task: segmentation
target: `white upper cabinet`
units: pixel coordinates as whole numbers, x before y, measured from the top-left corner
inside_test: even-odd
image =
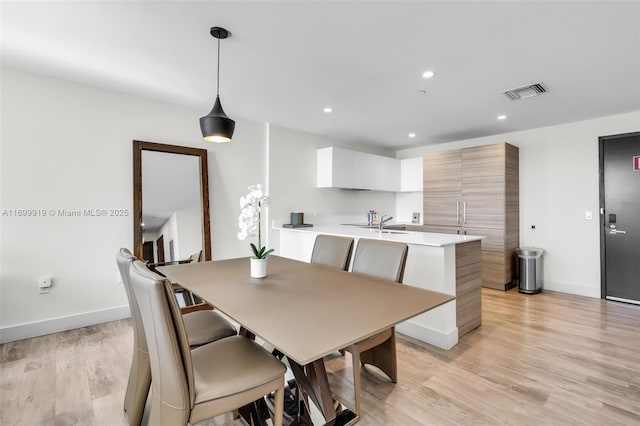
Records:
[[[367,153],[352,151],[353,155],[352,170],[353,170],[352,174],[353,178],[350,188],[355,189],[378,190],[376,183],[376,172],[379,156]]]
[[[375,173],[376,189],[383,191],[397,192],[400,191],[400,161],[396,159],[387,157],[377,156],[377,160],[376,164]]]
[[[404,159],[400,160],[400,192],[423,192],[423,158],[421,157],[414,158]]]
[[[422,158],[410,160],[419,160],[419,170],[413,170],[406,175],[411,179],[417,176],[415,183],[407,181],[406,186],[412,189],[401,189],[405,184],[402,177],[404,172],[402,162],[408,161],[383,156],[360,152],[334,147],[328,147],[317,150],[317,188],[337,188],[371,190],[395,192],[404,191],[419,191],[422,187]],[[415,167],[415,161],[409,167]],[[418,184],[420,189],[415,189]]]
[[[334,147],[330,147],[317,150],[317,188],[328,188],[332,187],[341,188],[351,188],[353,179],[353,151]]]

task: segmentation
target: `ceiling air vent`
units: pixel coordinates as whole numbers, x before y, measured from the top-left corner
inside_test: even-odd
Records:
[[[519,100],[537,96],[543,93],[547,92],[547,90],[543,83],[538,83],[530,85],[521,87],[509,90],[504,92],[505,95],[512,100]]]

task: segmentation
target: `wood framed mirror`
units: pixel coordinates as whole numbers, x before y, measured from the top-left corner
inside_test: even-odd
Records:
[[[134,255],[151,263],[198,261],[211,260],[211,247],[207,151],[203,149],[133,140],[133,199]]]

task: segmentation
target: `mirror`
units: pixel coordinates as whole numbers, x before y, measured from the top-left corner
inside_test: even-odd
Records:
[[[207,151],[202,149],[139,141],[133,141],[134,205],[133,212],[134,224],[134,256],[154,263],[179,262],[211,260],[211,250]]]

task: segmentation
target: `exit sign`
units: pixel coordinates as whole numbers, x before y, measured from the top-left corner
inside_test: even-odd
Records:
[[[634,171],[640,171],[640,156],[634,156],[633,159],[633,165]]]

